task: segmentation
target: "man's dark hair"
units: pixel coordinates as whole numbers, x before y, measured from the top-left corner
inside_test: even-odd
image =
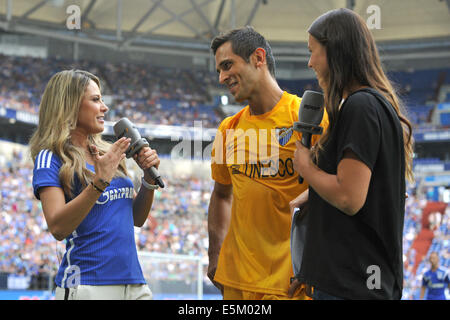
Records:
[[[229,41],[231,42],[231,46],[234,54],[238,55],[243,58],[248,63],[250,55],[258,48],[263,48],[266,53],[267,66],[270,73],[275,79],[275,63],[271,48],[269,44],[263,36],[256,31],[250,26],[240,28],[235,29],[219,35],[214,38],[211,43],[211,48],[214,54],[215,55],[218,48],[225,43]]]

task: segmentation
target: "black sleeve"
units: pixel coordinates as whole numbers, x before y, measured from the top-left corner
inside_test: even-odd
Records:
[[[360,160],[368,166],[372,172],[377,158],[381,139],[381,132],[379,120],[377,113],[377,106],[379,102],[369,94],[360,92],[349,97],[342,107],[339,117],[339,129],[337,133],[337,164],[341,161],[344,155],[344,151],[348,149],[352,150]]]

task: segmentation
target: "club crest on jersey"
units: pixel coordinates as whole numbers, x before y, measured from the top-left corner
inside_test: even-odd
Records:
[[[283,127],[285,128],[277,128],[275,129],[278,139],[278,141],[281,146],[285,146],[289,141],[292,135],[293,131],[293,127],[288,127],[290,128]]]

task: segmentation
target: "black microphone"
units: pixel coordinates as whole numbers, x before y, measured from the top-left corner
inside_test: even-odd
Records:
[[[309,90],[306,90],[303,95],[300,106],[299,111],[298,117],[299,121],[294,123],[293,129],[297,131],[302,133],[302,137],[301,141],[303,145],[309,149],[311,146],[311,138],[312,134],[322,134],[323,128],[319,126],[322,120],[324,111],[324,97],[322,93],[317,92]],[[299,176],[299,183],[303,183],[303,177]]]
[[[124,136],[131,139],[130,145],[126,152],[126,157],[130,158],[140,151],[142,147],[149,146],[149,144],[145,138],[141,138],[141,136],[138,130],[134,124],[127,118],[122,118],[113,127],[115,135],[118,140]],[[157,169],[154,167],[146,169],[152,179],[162,188],[164,188],[164,184]]]

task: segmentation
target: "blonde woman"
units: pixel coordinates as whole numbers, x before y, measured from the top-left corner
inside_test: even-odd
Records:
[[[132,180],[128,178],[125,163],[125,153],[130,143],[129,139],[121,138],[113,144],[102,141],[101,134],[104,129],[104,117],[109,108],[103,103],[99,79],[89,72],[78,70],[67,70],[55,74],[50,80],[44,92],[40,106],[39,124],[30,141],[31,156],[34,162],[33,185],[35,196],[41,200],[44,214],[49,230],[58,241],[66,239],[66,250],[56,277],[56,299],[152,299],[152,294],[144,279],[138,259],[134,237],[134,226],[142,227],[148,216],[153,202],[154,190],[158,187],[145,172],[142,185],[137,195],[134,190]],[[155,150],[146,147],[134,158],[141,168],[158,167],[160,162]]]
[[[319,83],[324,92],[326,109],[329,116],[329,127],[312,152],[298,142],[293,168],[309,183],[309,190],[292,201],[291,208],[301,206],[307,199],[309,210],[306,226],[307,230],[302,263],[297,280],[314,287],[313,299],[400,299],[402,295],[403,279],[402,240],[405,206],[405,178],[412,178],[412,132],[410,123],[403,114],[400,102],[382,68],[375,42],[364,20],[350,9],[338,9],[327,12],[315,20],[310,27],[308,46],[311,54],[308,66],[314,70]]]

